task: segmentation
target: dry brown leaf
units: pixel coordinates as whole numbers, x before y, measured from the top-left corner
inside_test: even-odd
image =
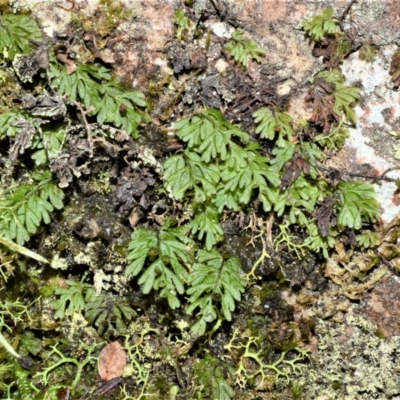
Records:
[[[125,367],[127,363],[127,357],[126,352],[122,346],[117,340],[108,344],[104,347],[100,353],[99,358],[98,365],[98,369],[101,379],[108,381],[115,378],[121,377],[123,373]]]

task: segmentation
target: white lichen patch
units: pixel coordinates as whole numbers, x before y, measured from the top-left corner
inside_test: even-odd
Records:
[[[396,336],[388,340],[379,337],[379,332],[376,326],[360,316],[347,315],[343,324],[339,324],[328,320],[320,320],[316,327],[318,338],[318,350],[311,355],[311,365],[306,367],[298,383],[304,386],[303,394],[304,398],[318,400],[344,399],[348,400],[369,399],[398,399],[400,394],[400,375],[396,373],[398,365],[397,361],[400,354],[400,337]]]

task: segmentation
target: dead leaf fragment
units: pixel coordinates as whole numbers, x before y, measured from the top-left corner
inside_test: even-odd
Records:
[[[126,352],[122,346],[117,340],[108,344],[104,347],[100,353],[99,358],[98,367],[99,374],[102,380],[108,381],[122,376],[124,369],[127,363],[127,357]]]

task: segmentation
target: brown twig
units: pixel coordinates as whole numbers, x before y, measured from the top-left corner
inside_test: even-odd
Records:
[[[76,101],[71,99],[66,99],[71,102],[77,107],[81,114],[87,135],[87,140],[90,147],[90,155],[92,158],[93,154],[93,139],[92,137],[90,124],[88,122],[86,117],[87,113],[91,111],[90,109],[88,110],[84,110],[80,103]]]
[[[321,165],[317,167],[325,171],[331,172],[333,171],[338,172],[342,175],[347,175],[351,177],[358,177],[366,179],[372,179],[374,184],[377,181],[382,180],[390,182],[395,182],[399,181],[399,178],[394,178],[386,177],[385,175],[392,171],[396,170],[400,170],[400,167],[394,167],[390,168],[385,171],[380,175],[376,176],[377,175],[372,175],[360,173],[355,173],[344,170],[334,169],[336,168],[325,167]]]
[[[66,0],[70,5],[71,3],[71,8],[69,8],[69,9],[63,6],[58,3],[56,3],[56,5],[57,7],[70,12],[74,10],[76,6],[76,4],[75,0]]]

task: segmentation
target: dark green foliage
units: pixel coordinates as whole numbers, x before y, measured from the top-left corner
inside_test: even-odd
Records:
[[[259,109],[253,113],[254,121],[257,125],[255,132],[259,134],[261,138],[266,138],[273,141],[278,133],[278,138],[277,143],[278,147],[284,146],[284,139],[291,140],[294,132],[291,123],[292,118],[286,113],[280,111],[276,108],[263,107]]]
[[[186,311],[191,315],[198,307],[200,311],[197,313],[198,320],[190,329],[195,336],[204,334],[208,323],[220,318],[220,314],[218,304],[220,304],[222,315],[226,320],[231,321],[233,312],[235,308],[235,301],[240,301],[241,295],[245,290],[245,286],[240,259],[236,257],[225,258],[215,250],[209,251],[203,250],[199,250],[196,263],[194,265],[189,277],[190,288],[185,292],[190,296],[189,300],[190,304]]]
[[[16,188],[11,190],[10,193],[0,196],[0,234],[9,239],[14,240],[21,245],[28,241],[31,235],[35,234],[42,221],[47,224],[51,221],[50,214],[56,209],[60,210],[63,206],[64,193],[52,180],[52,176],[49,170],[42,172],[35,172],[31,175],[35,183],[21,185]]]
[[[200,203],[205,201],[211,195],[216,194],[216,185],[220,179],[218,166],[212,164],[210,165],[201,160],[200,156],[196,153],[187,150],[182,154],[178,154],[167,159],[164,164],[165,173],[175,198],[182,201],[188,190],[194,191],[194,197],[195,201]]]
[[[209,354],[207,354],[201,361],[194,366],[194,371],[197,383],[196,388],[195,399],[204,400],[208,398],[212,400],[231,400],[234,392],[231,386],[233,382],[231,382],[234,371],[230,365]]]
[[[31,52],[34,47],[32,41],[42,42],[42,33],[35,20],[26,15],[18,14],[2,14],[0,21],[0,54],[6,59],[12,60],[17,53],[23,53],[23,54]]]
[[[332,129],[330,133],[326,134],[319,134],[314,138],[314,142],[329,150],[340,150],[344,145],[345,139],[349,137],[349,131],[341,123]]]
[[[218,187],[218,193],[215,201],[221,213],[222,207],[230,208],[230,195],[234,200],[236,204],[248,204],[252,198],[255,191],[257,191],[259,199],[264,202],[272,188],[278,186],[280,182],[278,174],[269,164],[269,159],[260,154],[261,147],[252,141],[241,151],[243,155],[240,159],[240,162],[232,163],[231,159],[227,160],[225,163],[221,164],[221,182]],[[268,205],[264,209],[268,210]],[[229,199],[226,201],[221,199]]]
[[[350,228],[360,229],[362,226],[362,221],[363,219],[370,222],[374,222],[379,216],[379,206],[377,201],[376,201],[374,188],[370,184],[363,182],[340,182],[338,186],[338,190],[340,194],[341,204],[339,207],[340,209],[338,216],[338,224],[342,226],[346,226]]]
[[[318,74],[318,77],[323,79],[327,82],[334,84],[333,94],[335,102],[332,111],[338,115],[344,115],[349,122],[354,124],[356,121],[356,116],[352,108],[353,103],[360,98],[360,89],[356,87],[349,87],[345,85],[345,80],[343,75],[340,70],[335,68],[329,71],[323,71]]]
[[[224,119],[220,111],[212,109],[210,109],[197,113],[195,116],[184,118],[174,124],[180,139],[187,143],[189,149],[194,151],[199,154],[202,161],[209,163],[211,159],[219,158],[223,161],[227,159],[229,147],[235,145],[235,140],[249,141],[249,135],[241,130],[236,126],[231,124]],[[237,159],[236,162],[241,161]]]
[[[224,235],[221,227],[219,223],[219,213],[211,203],[207,203],[204,205],[196,204],[195,216],[190,225],[192,229],[192,234],[197,236],[199,240],[203,240],[204,236],[206,237],[205,246],[207,250],[211,250],[213,246],[222,240]]]
[[[31,120],[27,112],[15,109],[15,110],[0,114],[0,139],[4,139],[6,136],[10,137],[14,137],[21,129],[17,122],[23,122]]]
[[[171,228],[167,224],[157,232],[146,229],[139,229],[133,232],[129,246],[129,254],[128,256],[129,264],[126,270],[128,276],[140,276],[138,282],[142,287],[143,293],[148,293],[152,290],[159,291],[160,296],[167,299],[170,307],[173,309],[180,306],[178,294],[184,294],[184,284],[187,280],[189,263],[193,260],[194,243],[187,235],[188,231],[188,227],[181,227]]]
[[[92,285],[77,281],[68,280],[65,282],[68,287],[59,287],[55,290],[55,294],[61,296],[54,303],[55,312],[54,317],[56,319],[62,319],[66,316],[72,316],[76,312],[85,310],[87,300],[90,296],[94,294],[94,289]]]
[[[134,315],[133,310],[129,306],[124,299],[109,294],[107,295],[96,295],[93,290],[88,297],[88,301],[85,305],[85,318],[96,327],[100,335],[108,336],[111,335],[116,336],[125,334],[127,330],[126,322],[130,321]]]
[[[141,122],[149,118],[142,112],[138,111],[138,107],[146,107],[146,102],[143,94],[137,91],[125,91],[117,81],[113,79],[108,69],[101,66],[92,65],[76,64],[76,70],[72,73],[68,73],[66,66],[61,66],[57,63],[53,62],[50,67],[50,75],[53,85],[59,94],[68,96],[68,98],[74,101],[79,101],[91,115],[96,115],[97,123],[110,123],[119,128],[126,130],[132,137],[137,138],[138,134],[138,127]]]

